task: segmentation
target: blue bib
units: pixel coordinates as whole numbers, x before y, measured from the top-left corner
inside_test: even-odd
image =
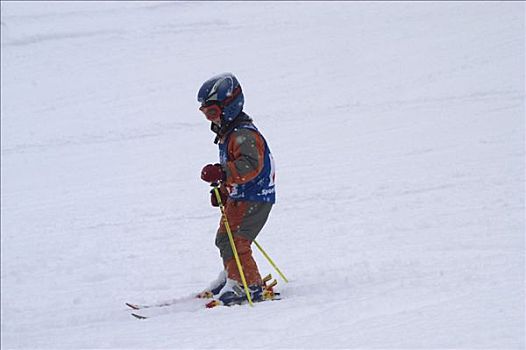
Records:
[[[275,174],[275,167],[273,158],[267,143],[265,139],[253,124],[242,124],[236,128],[243,128],[252,130],[258,133],[263,139],[265,148],[264,153],[264,165],[260,173],[255,178],[248,182],[243,184],[232,184],[232,186],[229,197],[235,200],[253,201],[275,203],[275,186],[274,182]],[[225,142],[219,143],[219,156],[221,165],[226,167],[227,161],[231,161],[228,156],[228,144],[232,133],[226,136]]]

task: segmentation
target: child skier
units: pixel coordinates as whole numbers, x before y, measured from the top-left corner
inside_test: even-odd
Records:
[[[200,109],[211,123],[211,129],[216,135],[214,143],[219,145],[219,163],[205,165],[201,172],[201,179],[212,184],[220,184],[219,188],[227,219],[232,232],[235,245],[249,290],[254,301],[262,300],[263,282],[255,261],[252,255],[251,244],[263,227],[275,202],[274,169],[273,159],[268,146],[262,135],[254,125],[251,118],[243,112],[244,96],[237,78],[232,73],[225,73],[208,79],[201,87],[198,93],[198,100],[201,104]],[[240,275],[223,221],[221,220],[215,241],[223,261],[224,269],[217,278],[201,295],[214,293],[226,306],[246,299]],[[211,190],[211,205],[218,206],[215,193]]]

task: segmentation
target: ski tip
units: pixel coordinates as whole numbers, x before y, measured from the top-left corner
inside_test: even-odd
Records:
[[[137,310],[141,309],[140,308],[138,305],[125,302],[127,303],[124,304],[132,309]]]
[[[149,318],[147,317],[133,313],[131,315],[136,318],[142,320]]]

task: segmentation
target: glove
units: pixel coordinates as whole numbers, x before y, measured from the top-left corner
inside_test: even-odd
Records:
[[[205,181],[210,183],[214,183],[225,180],[226,176],[226,175],[221,166],[222,165],[215,163],[217,164],[211,165],[213,164],[209,164],[204,167],[201,172],[201,179]]]
[[[227,192],[221,188],[219,188],[220,195],[222,204],[225,205],[228,200],[229,195],[228,192]],[[211,205],[214,207],[218,207],[219,205],[214,189],[213,189],[210,191],[211,195]]]

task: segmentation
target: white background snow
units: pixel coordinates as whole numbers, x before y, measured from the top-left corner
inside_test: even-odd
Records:
[[[1,349],[162,348],[383,348],[412,349],[460,348],[525,349],[524,137],[525,117],[525,2],[7,2],[1,4]],[[258,240],[291,281],[278,281],[284,300],[242,307],[191,310],[181,309],[142,322],[131,317],[123,302],[148,302],[188,295],[205,287],[222,268],[214,240],[220,212],[209,205],[209,188],[199,177],[202,166],[218,159],[208,123],[198,110],[197,89],[210,76],[229,70],[238,76],[245,92],[246,109],[267,138],[277,164],[277,203]],[[260,253],[254,252],[262,273],[273,272]]]

